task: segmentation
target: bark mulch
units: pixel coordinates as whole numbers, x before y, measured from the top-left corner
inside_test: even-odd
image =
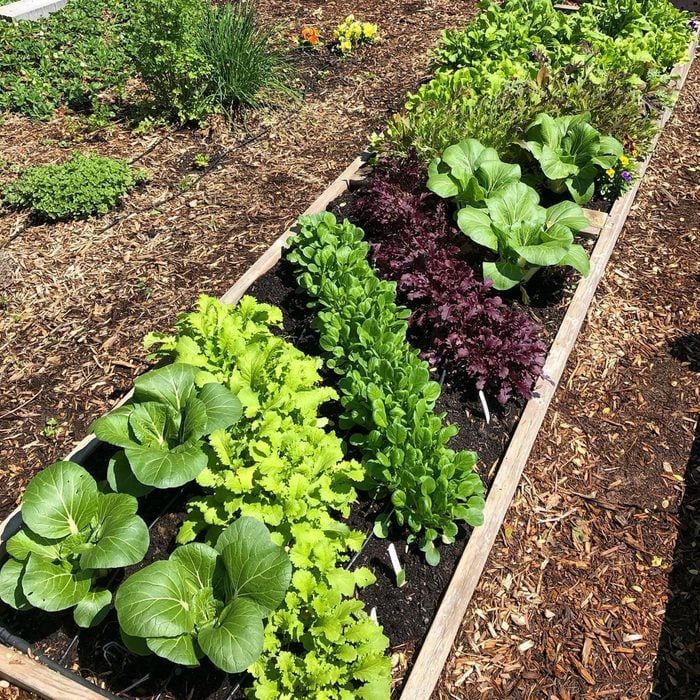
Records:
[[[41,124],[10,114],[0,118],[0,185],[14,178],[14,168],[60,161],[77,148],[131,160],[152,173],[152,181],[128,197],[120,208],[101,219],[50,225],[33,224],[24,214],[0,212],[0,516],[7,515],[18,501],[25,484],[38,469],[65,455],[95,419],[123,395],[146,365],[140,339],[149,331],[171,328],[178,312],[189,309],[200,293],[220,295],[366,145],[370,132],[381,129],[390,114],[401,106],[405,92],[426,77],[427,51],[443,28],[462,25],[475,14],[475,3],[446,0],[334,0],[330,2],[260,0],[259,11],[268,22],[280,22],[283,36],[292,37],[305,23],[318,25],[326,39],[347,14],[378,23],[383,41],[344,60],[323,51],[296,56],[303,100],[280,111],[249,112],[232,129],[219,119],[202,129],[159,128],[137,136],[122,123],[91,133],[80,119],[63,114]],[[210,154],[210,168],[200,173],[191,162],[199,152]]]
[[[698,207],[700,196],[700,66],[696,63],[647,173],[635,205],[599,289],[516,496],[434,698],[544,698],[562,700],[587,697],[637,700],[646,697],[680,700],[700,697],[700,556],[696,550],[700,528],[700,433],[695,429],[700,408],[700,275]]]

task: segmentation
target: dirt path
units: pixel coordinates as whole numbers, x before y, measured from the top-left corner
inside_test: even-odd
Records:
[[[700,687],[700,560],[693,547],[700,531],[699,434],[695,432],[700,405],[700,216],[700,65],[696,62],[641,188],[637,203],[620,239],[542,431],[522,483],[469,611],[435,698],[606,698],[640,700],[656,688],[654,697],[678,700],[697,698]]]
[[[27,480],[37,469],[64,455],[90,423],[125,392],[145,363],[140,341],[147,332],[171,327],[177,313],[188,309],[200,293],[222,294],[245,269],[364,147],[371,132],[381,128],[389,115],[402,104],[404,94],[425,76],[426,53],[443,28],[463,24],[474,14],[474,3],[445,0],[337,0],[330,2],[260,0],[260,12],[270,21],[281,21],[290,36],[304,23],[316,23],[326,37],[347,14],[379,23],[383,42],[341,62],[325,53],[305,61],[303,101],[285,112],[248,114],[246,123],[231,130],[220,124],[198,131],[160,129],[137,137],[119,126],[89,136],[65,116],[42,124],[8,114],[0,120],[0,149],[4,160],[18,166],[58,161],[77,148],[125,158],[140,156],[136,164],[151,171],[154,179],[114,213],[100,220],[30,227],[4,245],[25,224],[25,217],[15,213],[0,215],[0,484],[0,518],[13,509]],[[196,153],[210,153],[212,165],[203,177],[191,167]],[[9,168],[0,169],[0,182],[12,178]]]

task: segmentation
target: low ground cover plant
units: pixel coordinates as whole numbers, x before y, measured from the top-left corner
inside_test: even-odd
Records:
[[[146,173],[132,168],[125,162],[93,154],[74,153],[71,158],[62,163],[27,168],[12,182],[3,189],[1,202],[6,206],[21,209],[29,209],[39,219],[53,221],[97,215],[103,215],[118,204],[127,193],[146,178]]]
[[[131,650],[137,653],[152,652],[181,665],[196,666],[205,654],[218,668],[230,673],[241,673],[259,657],[263,649],[264,619],[278,607],[283,600],[291,578],[291,563],[284,549],[273,542],[265,525],[255,518],[243,517],[230,524],[219,536],[214,547],[201,543],[191,543],[176,548],[167,560],[154,562],[129,577],[120,586],[115,598],[115,606],[124,638]]]
[[[360,450],[369,488],[381,495],[389,494],[392,507],[378,523],[374,531],[382,536],[390,519],[409,530],[408,542],[417,542],[431,565],[439,563],[440,553],[434,541],[454,542],[460,521],[475,526],[482,523],[483,486],[474,468],[478,456],[470,451],[456,452],[446,446],[458,428],[443,423],[443,417],[433,412],[441,387],[430,379],[429,367],[406,342],[408,310],[397,305],[395,284],[378,278],[368,262],[369,245],[363,241],[364,232],[346,220],[340,223],[330,213],[300,218],[288,259],[298,268],[298,283],[319,309],[314,327],[319,333],[319,342],[326,355],[326,365],[342,378],[339,384],[344,411],[340,419],[341,428],[352,431],[350,442]]]
[[[231,426],[240,419],[242,411],[239,399],[227,388],[215,381],[196,386],[197,367],[180,363],[153,370],[137,378],[134,383],[134,396],[130,402],[94,422],[90,429],[100,440],[124,449],[111,459],[108,469],[108,482],[114,490],[140,496],[155,488],[169,488],[181,486],[193,480],[207,465],[209,457],[205,437]]]
[[[134,0],[135,17],[130,26],[130,39],[135,48],[135,63],[159,111],[169,114],[181,123],[202,121],[215,112],[223,112],[230,115],[241,106],[253,106],[278,100],[280,95],[291,97],[295,92],[289,87],[289,67],[282,53],[275,45],[275,29],[261,26],[252,0],[214,5],[205,0]]]
[[[115,101],[122,95],[127,82],[134,73],[131,60],[133,55],[125,30],[128,20],[127,3],[121,0],[72,0],[66,7],[48,17],[34,21],[0,22],[0,110],[10,110],[41,119],[48,119],[61,104],[73,111],[97,112],[103,117],[113,116],[117,108]]]
[[[432,364],[460,378],[467,377],[477,390],[482,390],[502,404],[514,397],[530,398],[534,381],[541,375],[546,348],[541,339],[541,328],[526,313],[506,305],[493,291],[490,284],[478,280],[460,248],[462,235],[453,223],[451,209],[425,191],[425,169],[416,158],[408,161],[383,161],[356,195],[351,205],[351,218],[360,224],[370,239],[373,263],[383,277],[396,281],[398,294],[412,310],[409,323],[424,348],[423,356]],[[445,195],[454,196],[458,186],[447,180],[441,190]]]
[[[366,536],[343,522],[357,498],[355,487],[366,479],[362,465],[344,459],[340,438],[323,428],[327,421],[319,416],[320,405],[337,397],[335,391],[321,385],[320,360],[305,355],[273,332],[282,322],[280,310],[245,296],[236,307],[202,296],[197,311],[181,316],[175,336],[151,335],[149,343],[159,355],[195,366],[224,384],[241,399],[245,419],[209,438],[216,457],[196,479],[205,494],[189,501],[187,518],[177,539],[188,543],[203,531],[212,544],[222,529],[241,515],[259,518],[271,529],[273,541],[288,548],[293,570],[290,587],[281,605],[267,620],[263,655],[248,669],[253,676],[252,696],[261,699],[302,697],[387,698],[390,691],[390,662],[385,653],[389,641],[354,596],[356,589],[374,583],[374,576],[367,568],[346,569],[351,553],[359,551]]]
[[[89,627],[103,620],[111,605],[112,595],[105,585],[105,570],[125,567],[140,562],[147,551],[149,540],[147,525],[136,514],[138,501],[130,495],[100,492],[97,483],[84,468],[72,462],[58,462],[42,470],[28,485],[22,500],[22,529],[7,541],[8,560],[0,571],[0,599],[16,609],[25,610],[34,607],[51,612],[73,608],[75,623],[82,627]]]

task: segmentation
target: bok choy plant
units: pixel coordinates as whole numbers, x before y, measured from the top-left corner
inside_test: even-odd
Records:
[[[115,598],[115,605],[124,640],[132,651],[143,654],[154,653],[181,665],[196,666],[204,654],[218,667],[229,673],[241,672],[253,663],[263,650],[264,618],[279,606],[283,600],[291,578],[291,563],[283,548],[272,542],[270,533],[263,523],[254,518],[242,517],[222,532],[214,548],[202,543],[191,543],[176,548],[167,561],[157,561],[132,575],[120,586]]]
[[[468,205],[477,206],[486,199],[500,193],[507,185],[520,180],[521,173],[519,165],[502,162],[496,150],[485,146],[475,139],[470,138],[448,147],[439,158],[432,159],[428,171],[428,188],[440,197],[453,199],[461,206]]]
[[[194,479],[207,466],[208,456],[203,438],[217,430],[228,427],[239,420],[242,412],[240,401],[229,389],[211,380],[199,388],[196,384],[198,369],[190,365],[177,363],[150,371],[136,379],[133,399],[126,405],[118,408],[93,423],[91,429],[100,440],[124,449],[109,462],[108,481],[113,490],[140,496],[154,488],[167,488],[180,486]]]
[[[623,153],[623,146],[618,140],[610,136],[601,135],[590,123],[590,113],[568,116],[553,117],[541,112],[526,129],[525,138],[519,145],[529,153],[539,165],[540,172],[535,174],[536,181],[542,181],[545,186],[556,193],[568,192],[577,204],[584,204],[592,199],[595,193],[595,181],[602,172],[613,167]]]
[[[575,233],[589,225],[581,207],[571,201],[565,201],[546,209],[539,205],[539,197],[536,191],[523,183],[512,183],[503,193],[487,200],[485,209],[467,206],[457,212],[457,221],[460,229],[472,240],[498,254],[498,261],[483,262],[483,278],[492,280],[495,290],[506,290],[528,281],[537,270],[545,266],[571,266],[585,277],[589,271],[589,258],[583,247],[573,243]]]
[[[141,561],[147,551],[149,540],[147,525],[136,514],[138,501],[128,494],[101,493],[96,482],[84,468],[72,462],[62,461],[49,466],[34,477],[25,490],[21,510],[24,527],[7,542],[8,560],[0,571],[0,599],[20,611],[34,607],[53,612],[74,607],[73,616],[78,626],[89,627],[101,621],[109,610],[112,598],[111,592],[99,584],[105,570],[129,566]]]

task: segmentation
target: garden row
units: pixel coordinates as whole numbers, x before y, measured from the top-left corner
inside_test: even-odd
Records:
[[[248,670],[252,698],[388,698],[391,690],[391,664],[386,652],[400,624],[384,612],[387,599],[408,618],[414,602],[401,594],[433,568],[449,576],[469,529],[483,524],[484,490],[474,446],[495,461],[543,369],[548,346],[566,311],[576,273],[589,274],[589,245],[578,234],[590,224],[580,204],[607,207],[634,182],[637,165],[650,146],[660,109],[670,101],[671,68],[686,56],[691,35],[687,17],[665,2],[593,2],[569,16],[556,11],[548,0],[511,0],[502,6],[490,4],[468,28],[447,32],[433,54],[434,78],[409,97],[405,110],[373,141],[380,159],[361,187],[333,204],[344,220],[329,212],[300,219],[288,253],[236,306],[202,297],[197,310],[180,317],[175,335],[151,335],[146,341],[164,365],[137,379],[132,400],[92,425],[97,439],[110,446],[107,464],[61,462],[46,468],[28,486],[22,505],[22,528],[7,541],[8,560],[0,572],[0,599],[18,610],[73,611],[74,623],[86,628],[116,617],[124,646],[135,654],[152,653],[184,666],[195,666],[204,658],[229,674]],[[177,518],[177,547],[149,542],[149,529],[139,515],[167,502],[163,489],[176,489],[176,512],[187,499],[186,514]],[[377,543],[385,537],[406,547],[391,550],[391,577],[376,562]],[[379,576],[383,599],[377,602],[380,627],[365,605]],[[418,644],[429,619],[410,628]],[[480,412],[495,425],[485,439]]]

